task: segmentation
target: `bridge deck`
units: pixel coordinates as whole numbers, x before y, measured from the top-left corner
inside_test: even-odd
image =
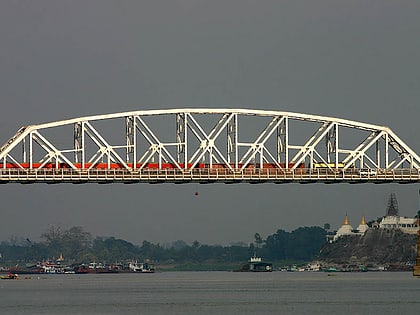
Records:
[[[263,169],[245,170],[213,169],[180,170],[172,169],[148,169],[136,170],[114,169],[109,170],[103,169],[82,170],[64,169],[41,169],[37,170],[17,169],[0,169],[0,184],[11,183],[20,183],[24,184],[37,183],[115,183],[188,183],[192,182],[201,183],[213,183],[217,182],[226,183],[288,183],[292,182],[301,183],[364,183],[368,182],[377,183],[420,183],[420,170],[411,169],[366,171],[360,170],[312,170],[308,169],[288,170],[271,170]]]

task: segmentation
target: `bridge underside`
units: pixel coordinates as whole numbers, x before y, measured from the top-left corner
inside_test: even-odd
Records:
[[[129,112],[83,117],[23,127],[0,148],[0,183],[16,182],[21,183],[74,183],[93,182],[98,183],[117,182],[132,183],[137,182],[156,183],[160,182],[181,183],[193,182],[208,183],[215,182],[234,183],[239,182],[260,183],[264,182],[285,183],[289,182],[310,183],[320,182],[329,183],[347,182],[351,183],[378,182],[415,183],[420,181],[420,157],[391,130],[387,127],[328,117],[286,112],[239,109],[171,109]]]
[[[62,169],[60,170],[0,170],[0,184],[13,183],[29,184],[34,183],[45,183],[49,184],[62,183],[71,183],[75,184],[86,183],[97,183],[101,184],[112,183],[122,183],[126,184],[139,183],[173,183],[177,184],[190,183],[199,183],[203,184],[216,183],[230,184],[235,183],[274,183],[278,184],[295,182],[303,184],[314,183],[347,183],[354,184],[371,182],[376,184],[389,183],[396,183],[407,184],[420,182],[420,170],[398,170],[358,171],[354,170],[333,172],[324,170],[301,169],[297,170],[279,170],[255,169],[251,171],[220,169],[201,169],[185,171],[172,169],[158,170],[144,170],[130,171],[121,169],[117,170],[80,170]]]

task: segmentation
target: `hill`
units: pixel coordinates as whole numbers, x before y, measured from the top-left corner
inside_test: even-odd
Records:
[[[366,266],[392,266],[396,269],[410,269],[416,258],[416,249],[417,235],[404,233],[397,229],[393,230],[381,229],[370,229],[362,236],[358,235],[344,236],[339,239],[335,242],[324,245],[321,249],[318,258],[321,263],[327,265],[358,265],[362,264]]]

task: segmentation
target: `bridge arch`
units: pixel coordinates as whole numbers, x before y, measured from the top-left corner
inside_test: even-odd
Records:
[[[281,181],[363,182],[367,181],[382,182],[419,182],[420,157],[388,127],[331,117],[279,111],[239,109],[184,108],[180,109],[143,110],[82,117],[22,127],[0,149],[0,180],[16,182],[29,181],[29,174],[36,174],[34,181],[47,181],[49,174],[62,173],[62,181],[75,182],[78,175],[80,180],[93,180],[85,176],[102,173],[111,176],[110,181],[119,181],[112,174],[120,173],[124,175],[122,181],[142,181],[142,175],[156,173],[156,181],[210,181],[211,174],[217,174],[216,181]],[[51,175],[51,180],[60,181],[59,177]],[[40,174],[46,174],[44,180]]]

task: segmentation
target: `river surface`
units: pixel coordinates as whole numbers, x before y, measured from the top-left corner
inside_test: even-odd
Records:
[[[40,275],[31,276],[30,280],[22,276],[17,280],[0,280],[0,314],[6,314],[372,314],[420,314],[420,278],[414,278],[410,272],[325,273],[295,272],[247,273],[233,272],[159,272],[152,274],[127,274]]]

